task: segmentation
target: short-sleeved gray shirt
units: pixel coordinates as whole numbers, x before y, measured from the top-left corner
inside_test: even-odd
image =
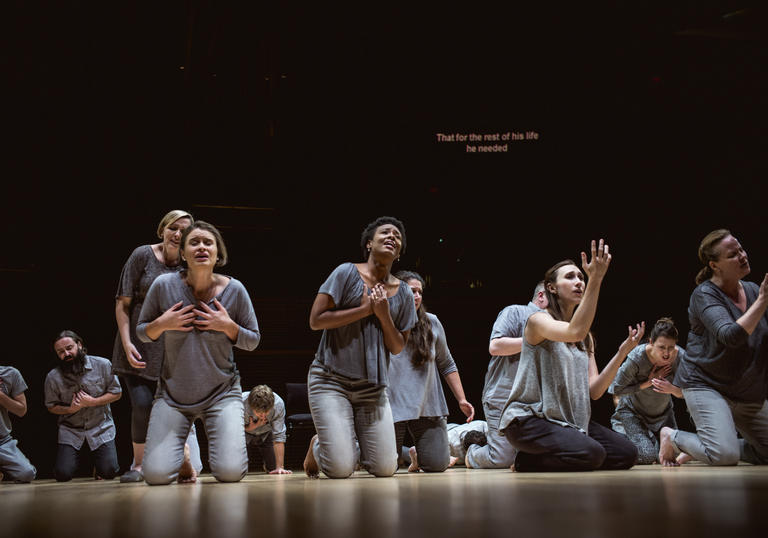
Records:
[[[690,328],[686,345],[686,355],[680,363],[675,379],[675,385],[681,388],[705,387],[713,389],[734,401],[755,402],[765,401],[768,390],[766,375],[768,364],[768,313],[762,316],[753,333],[749,334],[736,322],[743,314],[719,287],[707,280],[695,288],[691,296],[688,309]],[[760,288],[753,282],[742,281],[748,308],[756,301]]]
[[[153,281],[162,274],[177,272],[181,270],[181,266],[170,267],[159,261],[155,255],[151,245],[143,245],[136,248],[129,257],[122,270],[115,298],[122,297],[131,297],[129,312],[130,320],[129,325],[131,341],[142,356],[142,361],[146,363],[146,367],[142,369],[133,368],[127,360],[119,331],[116,336],[112,355],[113,371],[119,374],[131,374],[155,381],[159,378],[163,354],[163,334],[157,341],[143,342],[136,336],[136,328],[143,303],[146,295]]]
[[[0,366],[0,390],[6,395],[14,399],[27,390],[27,386],[21,374],[16,368],[8,366]],[[12,428],[8,410],[4,407],[0,407],[0,443],[4,442],[6,438],[10,436]]]
[[[488,429],[487,422],[482,420],[473,420],[472,422],[459,424],[451,423],[447,423],[447,432],[449,444],[450,455],[459,459],[462,464],[466,454],[463,445],[464,438],[467,432],[472,431],[479,431],[487,435]]]
[[[500,420],[499,430],[503,430],[516,418],[536,416],[557,424],[573,427],[587,434],[591,412],[589,390],[589,357],[586,351],[582,351],[574,344],[545,340],[534,346],[529,344],[524,338],[519,367],[513,387]]]
[[[48,372],[44,386],[45,404],[47,408],[55,406],[69,406],[74,395],[82,389],[92,397],[99,397],[107,393],[120,394],[122,390],[117,378],[112,372],[112,365],[110,361],[102,357],[86,355],[83,374],[79,375],[63,372],[59,366]],[[69,445],[78,450],[82,447],[84,441],[88,441],[89,449],[94,450],[103,444],[115,439],[116,432],[110,405],[82,408],[72,414],[58,416],[58,443]]]
[[[519,363],[520,353],[514,355],[504,356],[492,356],[489,362],[483,389],[482,402],[488,407],[500,411],[505,406],[514,382]],[[540,310],[535,304],[529,301],[528,305],[510,305],[503,309],[498,315],[493,327],[490,340],[502,337],[522,337],[525,324],[527,319],[531,314]]]
[[[640,389],[640,385],[646,382],[654,366],[646,352],[646,344],[642,344],[633,349],[619,369],[614,380],[609,388],[609,392],[620,397],[616,412],[629,411],[638,417],[653,430],[658,431],[653,427],[658,424],[659,428],[668,421],[670,415],[674,415],[672,398],[670,394],[657,393],[652,387]],[[680,360],[685,356],[685,350],[677,346],[678,355],[675,361],[671,364],[672,369],[666,380],[672,383]]]
[[[256,437],[262,437],[271,431],[273,442],[277,442],[286,443],[286,430],[285,421],[286,411],[283,399],[278,394],[274,393],[274,405],[267,415],[267,420],[265,424],[252,431],[245,431],[246,435],[250,435]],[[245,414],[244,413],[245,421],[244,423],[247,427],[249,417],[255,420],[257,420],[248,404],[248,400],[249,392],[243,392],[242,395]]]
[[[373,385],[380,386],[387,384],[390,353],[385,344],[380,322],[376,316],[372,314],[339,328],[323,330],[315,361],[330,371],[355,380],[366,379]],[[326,294],[331,297],[337,309],[347,309],[359,306],[364,288],[364,283],[354,263],[344,263],[335,269],[319,289],[318,294]],[[408,285],[401,281],[398,291],[393,297],[388,298],[390,313],[395,326],[400,332],[412,329],[416,321],[416,314],[413,295]]]
[[[389,371],[389,381],[387,389],[394,422],[413,420],[423,417],[433,417],[448,416],[448,410],[440,378],[458,370],[448,348],[444,329],[438,318],[430,313],[426,313],[431,322],[434,339],[430,359],[418,367],[414,367],[412,361],[413,350],[411,339],[401,353],[391,356]]]
[[[232,278],[220,294],[207,303],[215,311],[214,299],[218,300],[227,311],[231,319],[240,326],[235,344],[222,332],[195,328],[191,331],[166,331],[164,341],[165,353],[158,392],[168,404],[178,408],[194,409],[208,407],[226,394],[235,390],[240,393],[239,376],[234,360],[233,347],[248,350],[255,349],[260,341],[258,324],[250,298],[244,286],[237,279]],[[151,341],[146,334],[146,326],[175,304],[182,301],[183,306],[200,304],[183,278],[183,273],[173,273],[159,276],[152,284],[144,302],[136,332],[141,341]]]

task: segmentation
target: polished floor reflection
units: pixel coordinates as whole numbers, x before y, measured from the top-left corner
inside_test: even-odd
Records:
[[[347,480],[308,479],[301,474],[281,476],[250,474],[238,484],[220,484],[206,474],[196,485],[151,486],[79,479],[63,485],[47,479],[28,485],[0,484],[0,535],[19,538],[31,536],[62,537],[229,537],[246,536],[334,538],[344,536],[380,537],[519,536],[654,537],[765,536],[768,506],[768,467],[741,466],[715,469],[690,463],[679,469],[664,469],[657,466],[639,466],[629,471],[558,474],[550,473],[525,474],[457,468],[438,475],[398,473],[394,478],[373,478],[362,472]]]

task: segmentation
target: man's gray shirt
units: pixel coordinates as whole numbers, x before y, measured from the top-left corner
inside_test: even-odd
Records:
[[[505,406],[514,382],[519,365],[520,353],[514,355],[502,356],[492,356],[490,360],[485,378],[482,401],[486,409],[492,409],[500,413]],[[527,305],[510,305],[503,309],[498,315],[493,327],[490,341],[502,337],[509,337],[518,338],[523,336],[523,330],[528,317],[533,313],[541,310],[530,301]]]
[[[0,366],[0,390],[10,398],[14,399],[21,394],[28,388],[23,378],[20,373],[16,368],[8,366]],[[10,436],[12,428],[8,410],[4,407],[0,407],[0,443],[6,441]]]
[[[99,356],[86,355],[83,374],[77,375],[65,372],[58,366],[48,373],[44,386],[45,404],[48,409],[54,406],[70,406],[74,395],[81,390],[96,398],[108,393],[121,394],[122,390],[117,377],[112,374],[112,362]],[[84,441],[88,441],[89,449],[94,450],[103,444],[115,439],[116,432],[110,405],[81,408],[73,414],[58,415],[58,443],[69,445],[78,450],[82,447]]]
[[[268,433],[272,433],[273,442],[277,442],[286,443],[286,430],[285,421],[286,411],[284,402],[278,394],[274,393],[274,406],[267,414],[267,419],[266,423],[251,431],[246,431],[245,434],[255,437],[263,437]],[[248,404],[248,397],[251,392],[243,392],[242,396],[245,414],[245,424],[247,427],[249,417],[255,421],[257,420]]]

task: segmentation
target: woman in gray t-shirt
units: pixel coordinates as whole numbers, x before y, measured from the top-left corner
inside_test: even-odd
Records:
[[[164,357],[157,395],[151,412],[143,470],[146,483],[167,484],[176,479],[184,450],[184,442],[193,423],[199,417],[206,427],[211,474],[221,482],[240,481],[247,471],[247,455],[243,426],[244,412],[239,374],[234,361],[233,347],[249,350],[256,348],[261,337],[250,298],[241,282],[213,271],[227,262],[226,248],[218,230],[208,223],[197,221],[184,231],[180,247],[188,268],[180,273],[162,275],[153,282],[143,306],[136,332],[141,341],[153,341],[164,335]]]
[[[624,358],[637,345],[644,331],[644,325],[629,328],[627,338],[602,372],[598,372],[590,329],[595,314],[600,288],[611,259],[608,246],[601,238],[598,245],[592,240],[590,263],[585,253],[581,252],[582,266],[589,278],[585,286],[583,272],[570,260],[565,260],[550,268],[545,275],[545,290],[548,301],[547,310],[531,314],[526,324],[519,368],[510,395],[498,425],[518,452],[514,465],[516,471],[583,471],[599,469],[628,469],[636,462],[637,450],[627,438],[591,420],[590,398],[596,399],[604,394]]]
[[[427,312],[422,300],[424,280],[419,274],[411,271],[399,271],[395,276],[407,283],[413,294],[418,320],[410,335],[408,343],[400,353],[393,356],[390,362],[388,392],[395,424],[396,446],[402,450],[402,459],[410,464],[408,471],[442,472],[450,466],[450,448],[447,431],[447,421],[448,409],[441,383],[441,376],[450,388],[468,422],[474,418],[474,408],[466,399],[459,372],[449,350],[443,326],[435,315]],[[408,449],[402,446],[407,430],[415,444]]]
[[[311,441],[304,463],[306,475],[314,477],[321,471],[331,478],[346,478],[353,473],[358,462],[370,473],[376,476],[391,476],[397,470],[397,456],[392,415],[386,391],[390,354],[397,354],[404,348],[416,319],[413,296],[407,284],[391,275],[391,267],[405,250],[406,240],[404,224],[394,217],[379,217],[363,230],[361,244],[366,261],[362,263],[345,263],[337,267],[319,289],[310,313],[310,328],[323,331],[316,355],[308,374],[309,402],[317,434]]]
[[[672,383],[680,359],[685,357],[685,350],[677,346],[678,331],[671,318],[664,317],[657,321],[651,331],[648,343],[640,345],[630,352],[626,360],[619,369],[608,391],[618,398],[616,409],[611,419],[611,424],[614,431],[626,435],[638,449],[638,464],[652,464],[658,461],[659,443],[658,438],[661,428],[665,426],[676,428],[676,423],[672,395],[682,399],[682,391]]]
[[[119,376],[131,402],[131,434],[134,456],[131,468],[120,477],[120,482],[137,482],[143,480],[142,467],[145,443],[151,408],[155,393],[163,356],[163,344],[162,337],[156,342],[141,343],[135,332],[140,312],[149,288],[156,278],[162,274],[178,272],[182,269],[179,248],[181,234],[193,221],[192,214],[182,210],[172,210],[164,215],[157,227],[157,235],[162,241],[158,243],[139,246],[131,254],[122,269],[117,289],[115,314],[118,331],[114,344],[112,359],[112,371]],[[193,462],[185,462],[180,476],[182,480],[192,480],[201,468],[198,441],[193,430],[190,436],[191,446],[189,452]]]

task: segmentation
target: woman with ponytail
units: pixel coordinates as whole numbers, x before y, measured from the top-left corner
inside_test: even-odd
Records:
[[[709,465],[735,465],[741,460],[753,463],[768,463],[768,406],[766,402],[768,349],[768,273],[764,277],[760,285],[742,280],[751,270],[747,255],[738,240],[727,229],[718,229],[706,235],[699,246],[699,258],[703,266],[696,278],[697,285],[691,296],[688,309],[690,326],[685,354],[681,359],[674,384],[681,388],[690,414],[696,426],[696,433],[685,432],[669,427],[661,428],[659,460],[663,465],[672,466],[679,464],[674,457],[681,452]]]
[[[671,318],[663,317],[656,322],[650,334],[649,342],[632,350],[620,368],[608,392],[620,398],[611,420],[613,430],[626,435],[638,450],[638,464],[652,464],[658,461],[659,443],[659,433],[662,427],[677,428],[671,395],[682,398],[682,391],[672,383],[680,360],[685,356],[685,350],[677,346],[678,331]],[[685,454],[677,458],[679,463],[687,459]]]
[[[474,408],[466,399],[459,374],[446,342],[445,332],[441,323],[435,315],[427,312],[422,300],[425,281],[419,274],[409,271],[400,271],[394,275],[406,283],[412,291],[417,315],[417,320],[404,349],[390,359],[388,393],[395,425],[396,445],[401,451],[406,431],[410,433],[416,445],[403,453],[403,461],[410,462],[409,471],[441,472],[450,466],[450,458],[446,419],[448,410],[440,379],[440,375],[449,386],[461,410],[467,417],[467,423],[474,418]]]
[[[513,467],[515,471],[575,471],[627,469],[634,465],[638,451],[628,439],[591,420],[590,398],[598,399],[605,393],[623,360],[642,338],[645,324],[638,324],[636,328],[628,327],[628,336],[602,371],[598,372],[594,351],[595,347],[590,331],[602,282],[611,260],[608,245],[601,239],[598,243],[591,241],[591,260],[582,252],[582,266],[588,278],[585,285],[584,273],[570,260],[563,260],[545,273],[545,290],[548,301],[548,309],[530,314],[525,326],[520,363],[510,395],[499,422],[499,428],[518,452]]]

